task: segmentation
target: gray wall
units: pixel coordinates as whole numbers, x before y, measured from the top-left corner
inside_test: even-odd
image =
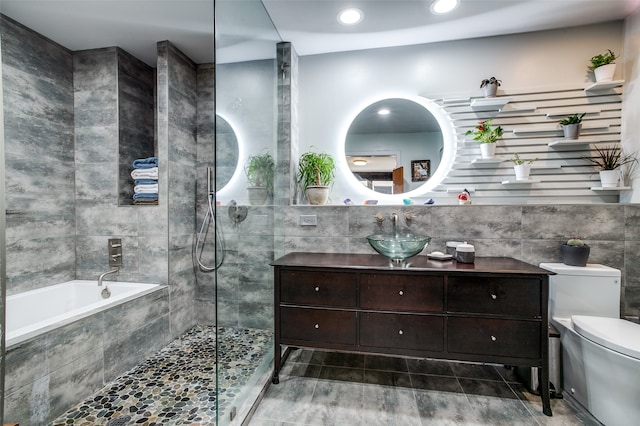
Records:
[[[74,198],[74,127],[73,65],[71,52],[2,15],[0,26],[2,33],[2,62],[5,132],[5,165],[6,179],[5,190],[7,218],[6,242],[7,246],[7,293],[12,294],[75,278],[75,232],[76,222]]]

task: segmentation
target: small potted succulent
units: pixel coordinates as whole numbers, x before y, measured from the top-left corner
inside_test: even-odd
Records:
[[[306,152],[300,156],[298,167],[298,183],[300,187],[305,193],[310,204],[317,205],[321,205],[326,204],[329,194],[329,189],[335,176],[335,161],[331,155],[324,153]]]
[[[634,154],[625,154],[619,146],[611,145],[611,146],[601,147],[595,146],[596,156],[594,157],[587,157],[585,158],[597,167],[599,172],[602,188],[610,188],[617,187],[621,173],[620,168],[628,164],[637,163],[638,160]]]
[[[596,82],[605,82],[612,81],[614,76],[616,64],[614,62],[617,57],[612,50],[608,49],[606,53],[596,55],[591,58],[590,63],[589,69],[593,71],[595,76]]]
[[[565,118],[558,123],[562,126],[564,137],[566,139],[578,139],[581,130],[581,126],[582,120],[586,113],[579,114],[574,114]]]
[[[268,153],[258,155],[250,155],[244,170],[249,184],[247,188],[249,195],[249,201],[251,205],[264,205],[273,194],[273,186],[275,174],[275,165],[273,157]]]
[[[518,153],[514,153],[514,156],[510,159],[514,164],[514,169],[516,177],[516,180],[528,180],[529,178],[531,166],[538,158],[530,159],[526,160],[521,158]]]
[[[561,245],[561,254],[562,262],[567,265],[585,267],[587,263],[590,252],[590,247],[579,238],[571,238]]]
[[[486,119],[488,120],[479,121],[474,130],[468,130],[464,135],[473,135],[473,140],[481,142],[481,146],[480,144],[482,158],[493,158],[495,154],[495,148],[498,137],[499,139],[503,134],[503,129],[501,126],[493,127],[491,126],[492,119]]]
[[[489,79],[485,79],[481,81],[480,89],[481,87],[484,92],[484,96],[487,98],[496,97],[497,89],[501,84],[501,80],[497,79],[494,77],[490,77]]]

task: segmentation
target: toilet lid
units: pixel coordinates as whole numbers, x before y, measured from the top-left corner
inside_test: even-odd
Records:
[[[633,358],[640,359],[640,325],[622,319],[590,316],[571,316],[575,331],[586,338],[612,350],[626,355]]]

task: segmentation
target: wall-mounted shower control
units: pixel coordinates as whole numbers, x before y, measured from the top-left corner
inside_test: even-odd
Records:
[[[116,266],[122,266],[122,246],[121,239],[109,239],[108,242],[109,266],[115,267]]]

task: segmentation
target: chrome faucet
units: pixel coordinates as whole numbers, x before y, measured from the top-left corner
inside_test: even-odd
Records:
[[[390,217],[392,222],[393,231],[396,232],[398,219],[398,214],[396,213],[391,213]]]
[[[98,286],[100,286],[101,288],[103,280],[106,275],[117,273],[119,272],[119,267],[117,267],[114,269],[101,274],[98,279]]]

